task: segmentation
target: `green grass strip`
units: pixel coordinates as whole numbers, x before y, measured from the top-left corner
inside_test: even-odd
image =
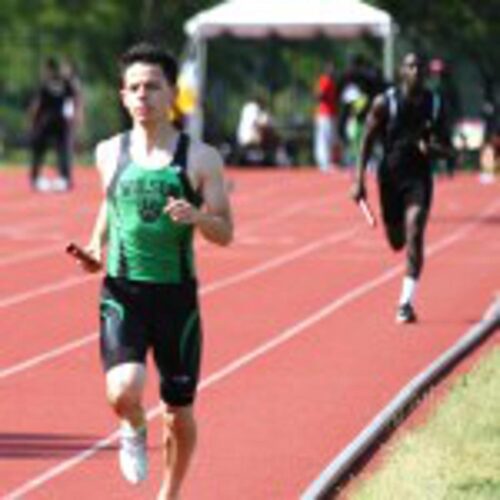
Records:
[[[460,377],[453,385],[450,391],[425,424],[405,434],[388,449],[387,456],[381,468],[359,485],[350,496],[348,500],[500,500],[500,348],[496,347],[470,372]]]

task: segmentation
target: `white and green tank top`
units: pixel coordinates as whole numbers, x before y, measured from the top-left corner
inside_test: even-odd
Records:
[[[186,174],[187,152],[189,145],[189,137],[184,134],[180,135],[172,163],[156,169],[147,169],[131,160],[129,152],[129,132],[121,136],[120,153],[117,168],[107,192],[108,210],[108,237],[107,272],[109,276],[154,283],[180,283],[195,279],[195,270],[193,252],[193,226],[174,223],[164,209],[169,196],[185,198],[196,206],[201,206],[201,197],[192,189]]]

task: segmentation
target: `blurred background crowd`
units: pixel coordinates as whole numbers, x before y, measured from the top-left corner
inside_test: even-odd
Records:
[[[391,83],[382,77],[380,41],[367,35],[354,40],[339,40],[319,36],[310,40],[286,40],[273,36],[260,40],[248,40],[222,36],[210,42],[203,105],[205,116],[203,133],[206,139],[219,146],[229,164],[254,164],[278,166],[313,165],[326,169],[325,162],[339,166],[352,164],[368,106],[375,94]],[[97,141],[127,124],[117,99],[116,58],[126,46],[144,37],[164,44],[181,57],[186,48],[185,21],[199,11],[220,3],[216,0],[192,0],[184,2],[162,2],[155,0],[109,0],[102,2],[91,0],[37,0],[29,10],[19,2],[2,2],[0,9],[0,159],[1,164],[29,164],[37,102],[43,82],[47,80],[47,61],[55,67],[60,78],[67,82],[65,113],[70,128],[64,140],[69,158],[63,158],[55,147],[61,180],[70,185],[72,180],[65,170],[64,162],[73,161],[73,152],[79,164],[92,164],[92,148]],[[415,0],[409,4],[393,0],[375,0],[368,2],[390,12],[397,24],[396,60],[411,47],[428,55],[430,85],[441,94],[448,107],[453,144],[464,152],[461,165],[465,167],[486,163],[494,168],[498,157],[498,116],[500,53],[496,39],[498,32],[497,10],[493,2],[476,2],[461,0],[452,3]],[[334,115],[334,146],[325,160],[317,139],[325,112]],[[331,110],[318,103],[319,95],[326,88],[334,102]],[[44,156],[44,143],[38,143],[39,152]],[[181,100],[190,100],[181,91]]]

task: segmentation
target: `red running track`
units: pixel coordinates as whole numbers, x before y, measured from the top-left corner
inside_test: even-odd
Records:
[[[235,245],[223,250],[198,241],[198,259],[205,329],[205,353],[202,384],[196,411],[200,422],[200,443],[184,492],[183,500],[268,500],[297,498],[323,469],[371,420],[407,382],[450,346],[479,318],[498,288],[500,273],[500,198],[498,185],[480,185],[472,174],[437,182],[434,209],[428,232],[428,259],[416,304],[422,321],[416,326],[396,326],[393,321],[404,257],[389,252],[380,229],[371,230],[348,197],[349,177],[338,173],[327,176],[311,170],[255,171],[229,170],[237,229]],[[115,422],[106,404],[96,344],[98,279],[83,275],[62,251],[69,240],[84,242],[90,230],[99,195],[94,171],[77,170],[77,190],[71,194],[36,195],[28,192],[23,175],[16,171],[0,172],[0,330],[2,337],[0,376],[0,494],[1,498],[72,499],[84,494],[96,499],[154,498],[160,481],[159,428],[155,374],[152,369],[146,400],[150,415],[151,479],[137,488],[123,482],[116,467]]]

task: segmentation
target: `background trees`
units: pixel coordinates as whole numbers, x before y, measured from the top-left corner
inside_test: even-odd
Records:
[[[24,142],[27,129],[26,111],[31,94],[38,79],[41,61],[48,55],[73,62],[82,80],[85,98],[86,118],[82,139],[86,143],[92,142],[119,124],[121,116],[116,96],[116,58],[126,46],[143,37],[155,38],[169,44],[173,51],[179,51],[184,43],[183,21],[206,6],[217,2],[208,0],[173,0],[169,1],[147,0],[25,0],[2,0],[0,7],[0,116],[0,128],[8,145]]]
[[[145,36],[166,43],[175,53],[180,53],[186,41],[183,29],[185,20],[200,10],[215,4],[220,0],[54,0],[2,0],[0,10],[0,128],[9,145],[23,142],[26,132],[25,110],[39,73],[40,62],[45,56],[54,55],[73,62],[81,76],[85,90],[86,120],[81,140],[89,145],[118,126],[122,118],[116,97],[116,57],[130,43]],[[234,125],[239,105],[252,91],[266,91],[276,115],[285,120],[307,120],[311,109],[310,93],[315,74],[326,58],[334,59],[341,71],[351,53],[360,51],[379,63],[379,53],[374,40],[363,40],[350,44],[322,39],[301,43],[275,40],[252,42],[223,39],[209,43],[209,103],[214,99],[218,110],[224,102],[224,113],[218,117],[213,112],[217,134],[227,134]],[[500,55],[496,38],[500,30],[500,17],[494,1],[454,0],[439,2],[432,0],[414,0],[407,2],[396,0],[371,0],[377,5],[391,12],[400,27],[397,48],[401,51],[411,46],[445,59],[463,76],[460,80],[467,114],[479,114],[484,97],[493,103],[498,95]]]
[[[498,41],[500,30],[500,14],[498,2],[487,0],[479,2],[474,0],[448,0],[444,3],[431,0],[414,0],[407,2],[396,0],[374,0],[374,3],[392,13],[401,30],[401,37],[424,52],[431,54],[437,54],[445,58],[451,66],[457,68],[456,75],[461,83],[462,97],[466,113],[486,112],[485,105],[495,108],[488,111],[494,114],[498,109],[500,74],[500,51]]]

